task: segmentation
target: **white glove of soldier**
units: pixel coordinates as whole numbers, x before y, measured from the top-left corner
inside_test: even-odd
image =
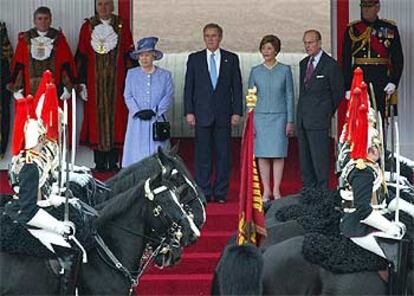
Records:
[[[23,89],[20,89],[15,92],[13,94],[14,99],[18,100],[19,99],[23,98],[24,97],[23,94]]]
[[[391,95],[395,92],[396,88],[396,85],[392,83],[389,83],[385,86],[384,91],[385,92],[389,95]]]
[[[349,89],[347,92],[346,90],[345,97],[348,101],[349,100],[350,100],[351,91]]]
[[[47,199],[38,201],[37,204],[40,207],[51,207],[49,206],[58,207],[65,203],[66,197],[61,195],[53,194],[52,192]],[[74,198],[69,198],[68,201],[69,204],[76,206],[78,204],[78,200],[80,199]]]
[[[91,174],[91,169],[85,166],[81,166],[73,165],[73,171],[79,173],[87,173]],[[66,169],[67,165],[65,161],[62,161],[62,166],[65,170]],[[70,170],[72,170],[72,165],[70,162],[69,165]]]
[[[52,194],[51,194],[48,199],[49,203],[51,206],[58,207],[65,202],[65,197],[63,196]]]
[[[53,228],[54,232],[55,232],[61,235],[74,235],[76,230],[74,223],[73,223],[69,221],[58,221],[58,223],[54,223]]]
[[[44,200],[39,200],[36,204],[40,207],[49,207],[51,206],[58,207],[65,202],[65,197],[63,196],[58,195],[54,194],[50,194],[49,198]]]
[[[403,223],[399,222],[392,221],[391,224],[390,228],[388,229],[386,233],[398,239],[400,239],[405,235],[406,231],[406,227]]]
[[[80,89],[79,94],[82,100],[86,102],[87,100],[88,102],[88,96],[87,89],[85,84],[80,84]]]
[[[91,174],[91,172],[90,168],[89,168],[85,166],[77,166],[75,164],[73,169],[74,171],[75,172],[87,174]]]
[[[64,87],[64,90],[61,96],[60,97],[61,100],[66,100],[71,98],[71,94],[70,93],[66,87]]]
[[[78,184],[83,187],[84,186],[86,186],[91,179],[91,176],[85,173],[80,173],[70,172],[69,175],[69,181],[72,181]]]

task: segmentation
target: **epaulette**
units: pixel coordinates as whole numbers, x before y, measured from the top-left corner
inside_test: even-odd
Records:
[[[361,22],[361,20],[357,20],[353,21],[347,24],[347,27],[349,27],[353,25]]]
[[[396,22],[393,20],[385,19],[381,19],[381,20],[394,26],[397,26]]]
[[[361,159],[356,160],[356,164],[355,167],[360,170],[364,170],[367,166],[366,162],[364,161],[366,160],[359,158]]]

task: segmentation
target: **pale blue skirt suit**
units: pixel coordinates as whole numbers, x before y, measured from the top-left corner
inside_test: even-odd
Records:
[[[255,135],[254,148],[255,156],[259,158],[286,158],[288,151],[288,138],[286,135],[286,126],[288,122],[294,123],[294,97],[292,73],[289,65],[278,63],[271,68],[261,64],[256,66],[251,69],[249,80],[249,88],[256,86],[258,99],[256,107],[254,110],[254,119]]]

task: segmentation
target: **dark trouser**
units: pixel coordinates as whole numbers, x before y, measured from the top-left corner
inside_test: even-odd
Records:
[[[96,165],[96,169],[100,169],[105,170],[109,169],[114,169],[118,167],[117,165],[119,157],[119,153],[118,149],[113,149],[106,151],[94,150],[94,160]]]
[[[227,198],[230,176],[231,152],[230,146],[231,144],[231,126],[224,127],[214,125],[208,127],[196,126],[195,131],[195,163],[196,181],[207,198],[214,195],[216,198],[225,199]],[[215,157],[215,182],[213,186],[211,181],[214,155]]]
[[[315,130],[309,130],[300,125],[298,127],[298,132],[299,150],[301,174],[304,185],[304,187],[315,187],[323,189],[328,189],[329,167],[329,129]]]

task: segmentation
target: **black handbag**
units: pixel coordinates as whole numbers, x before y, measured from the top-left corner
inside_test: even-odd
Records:
[[[164,141],[169,139],[170,138],[170,134],[171,128],[170,124],[166,119],[164,115],[162,115],[162,117],[164,120],[165,121],[160,121],[156,120],[153,124],[153,140],[156,141]]]

